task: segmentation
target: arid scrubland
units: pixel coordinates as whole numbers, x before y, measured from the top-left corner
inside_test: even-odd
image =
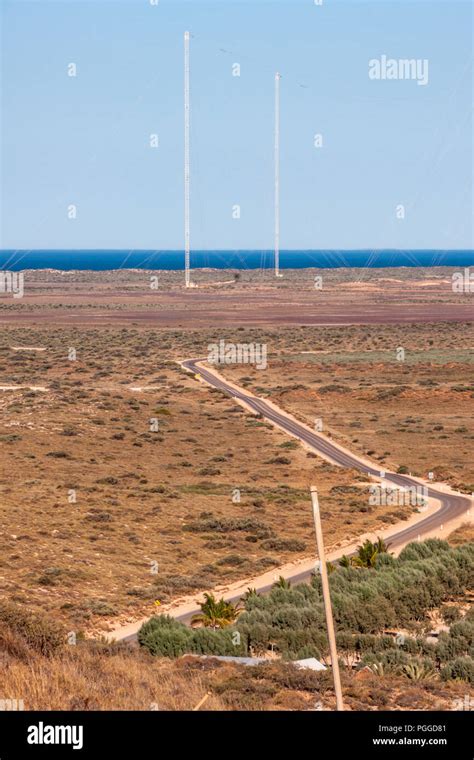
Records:
[[[469,309],[466,299],[450,291],[449,272],[434,270],[423,286],[419,273],[388,271],[358,279],[343,271],[324,273],[327,292],[320,301],[307,272],[293,271],[275,286],[265,274],[256,279],[245,271],[222,286],[223,273],[196,272],[200,287],[187,298],[174,273],[163,273],[167,294],[151,293],[141,273],[31,273],[30,291],[22,301],[1,299],[0,374],[0,600],[17,612],[0,617],[0,654],[4,665],[3,694],[27,696],[25,709],[192,709],[208,693],[203,709],[333,709],[334,698],[328,673],[307,673],[278,660],[260,670],[188,657],[172,661],[129,646],[85,639],[123,622],[154,615],[175,599],[252,578],[299,558],[315,556],[314,529],[307,487],[318,485],[327,549],[339,547],[411,517],[417,508],[410,504],[374,505],[369,501],[369,481],[363,474],[332,465],[181,368],[179,360],[207,357],[212,343],[264,344],[269,358],[265,370],[235,364],[215,367],[229,380],[271,401],[342,444],[386,468],[434,478],[466,493],[474,492],[473,439],[472,322],[461,318]],[[420,677],[346,669],[343,673],[344,698],[349,709],[449,709],[466,695],[466,684]],[[39,649],[22,627],[14,621],[25,612],[46,615],[48,621],[77,636],[76,646],[60,645],[51,652],[40,649],[51,634],[45,628]],[[397,313],[413,306],[442,317],[432,322],[393,324]],[[347,298],[361,324],[314,324],[310,321],[347,319]],[[463,526],[450,537],[453,546],[472,541],[471,526]],[[388,323],[373,324],[385,310],[392,310]]]
[[[256,575],[314,551],[312,520],[308,500],[308,486],[315,481],[320,488],[326,539],[329,546],[411,516],[413,507],[368,506],[368,482],[362,475],[326,463],[262,420],[255,418],[231,400],[201,384],[181,369],[176,359],[206,353],[207,347],[219,334],[215,331],[158,331],[150,329],[7,329],[3,331],[0,349],[1,383],[11,389],[1,391],[2,423],[1,522],[2,566],[0,589],[5,597],[34,609],[42,609],[84,630],[111,620],[152,613],[159,603]],[[311,340],[305,329],[268,334],[268,345],[283,354],[297,343]],[[257,339],[261,332],[236,330],[235,339]],[[272,358],[267,377],[274,377]],[[291,380],[286,369],[281,380]]]
[[[317,672],[297,669],[293,664],[276,659],[251,667],[188,655],[175,659],[154,656],[133,644],[78,639],[74,646],[66,642],[63,627],[51,619],[3,601],[0,605],[0,640],[1,688],[5,699],[21,698],[24,710],[190,710],[199,707],[203,710],[334,710],[335,700],[330,670]],[[434,626],[437,614],[451,625],[450,633],[442,633],[438,642],[425,639],[429,619],[416,621],[416,605],[424,605],[428,599],[419,587],[415,607],[407,600],[403,607],[415,626],[410,638],[399,643],[392,638],[339,632],[344,702],[346,710],[472,710],[472,659],[470,667],[470,686],[468,663],[462,653],[473,644],[467,638],[472,629],[472,616],[453,602],[429,613]],[[301,592],[282,589],[274,590],[271,598],[253,596],[253,611],[244,626],[264,617],[264,610],[275,607],[273,618],[283,636],[291,635],[289,613],[295,615],[298,609],[282,603],[282,598],[301,609]],[[469,536],[466,528],[461,528],[449,539],[452,546],[465,542]],[[313,625],[308,633],[324,647],[324,633]],[[450,657],[463,669],[456,678],[447,671]],[[433,667],[439,654],[443,667],[440,675]],[[413,545],[421,559],[425,553],[423,546]],[[439,560],[450,551],[440,546]],[[362,668],[360,660],[364,655],[370,665]],[[406,561],[413,561],[413,549],[409,549]],[[368,653],[378,643],[375,659]],[[444,574],[445,591],[450,583],[448,576]],[[364,571],[371,577],[381,570]],[[434,580],[430,587],[433,592],[438,584]],[[308,586],[305,597],[313,593]],[[466,563],[462,572],[470,572]],[[417,629],[419,638],[413,638]]]
[[[287,350],[278,347],[272,355],[273,342],[269,340],[268,368],[264,371],[234,365],[220,367],[224,375],[257,394],[266,397],[311,426],[318,421],[324,432],[354,451],[364,454],[388,469],[405,471],[426,478],[431,471],[435,480],[443,481],[466,493],[474,492],[474,432],[473,329],[471,323],[459,324],[438,323],[433,325],[343,327],[337,328],[307,328],[300,332],[299,350],[295,350],[296,341],[288,340]]]
[[[197,327],[211,327],[308,325],[371,324],[388,323],[409,325],[415,322],[455,321],[472,320],[472,305],[468,294],[453,291],[453,277],[458,272],[452,267],[364,269],[345,268],[343,260],[339,269],[301,269],[285,270],[282,278],[276,279],[271,269],[237,270],[193,269],[191,273],[193,288],[185,289],[183,272],[144,270],[90,271],[25,270],[24,275],[24,294],[22,298],[0,298],[0,323],[54,324],[58,325],[145,324],[156,327],[181,327],[190,330]]]

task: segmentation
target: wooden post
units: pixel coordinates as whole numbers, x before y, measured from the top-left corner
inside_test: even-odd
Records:
[[[332,611],[328,578],[321,522],[317,489],[314,485],[310,489],[311,495],[314,521],[318,554],[320,562],[320,569],[325,612],[327,632],[330,652],[332,669],[336,699],[336,710],[343,711],[344,709],[337,652]]]

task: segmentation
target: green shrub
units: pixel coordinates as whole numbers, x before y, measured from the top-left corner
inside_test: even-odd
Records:
[[[404,675],[415,678],[428,677],[432,667],[441,663],[447,667],[474,654],[474,614],[469,614],[451,626],[449,633],[441,633],[436,645],[417,638],[408,638],[400,645],[391,637],[380,635],[387,628],[409,627],[419,622],[428,623],[428,611],[435,609],[472,589],[474,585],[474,543],[452,549],[445,541],[433,540],[408,545],[398,558],[381,553],[373,567],[338,567],[330,574],[329,581],[338,642],[341,650],[359,652],[370,663],[377,663],[380,668],[398,668],[412,663],[413,667]],[[272,647],[285,659],[296,659],[308,653],[320,659],[327,650],[324,607],[321,592],[321,578],[316,574],[309,583],[290,587],[274,586],[268,594],[249,594],[243,599],[245,610],[225,634],[211,630],[207,632],[192,631],[170,619],[157,623],[148,622],[140,631],[139,641],[155,652],[175,656],[185,651],[220,654],[236,654],[236,647],[228,642],[232,631],[240,631],[242,645],[262,654]],[[217,520],[219,531],[248,529],[248,518],[225,520],[201,515],[201,522]]]
[[[189,651],[199,654],[227,656],[244,656],[247,654],[246,637],[240,634],[236,637],[236,631],[229,628],[221,630],[214,630],[207,628],[193,629]]]
[[[459,679],[470,683],[474,683],[474,660],[470,657],[460,657],[445,665],[441,670],[441,678],[444,680]]]
[[[210,517],[208,518],[199,520],[185,525],[183,529],[189,532],[220,532],[225,533],[237,531],[269,531],[265,523],[253,517],[239,518],[230,518]]]
[[[302,627],[301,611],[297,607],[287,604],[287,605],[277,608],[273,614],[272,619],[272,625],[279,628],[289,628],[294,630]]]
[[[190,643],[192,636],[192,631],[181,623],[166,615],[161,615],[152,618],[142,625],[138,633],[138,641],[140,645],[144,647],[152,654],[158,656],[173,657],[177,657],[182,655],[189,651]]]
[[[138,633],[139,644],[145,648],[153,655],[174,658],[187,653],[228,656],[241,656],[247,654],[247,637],[234,629],[228,628],[224,630],[220,629],[203,628],[191,629],[167,615],[160,615],[152,618],[143,625]]]
[[[440,552],[449,551],[450,549],[448,542],[440,539],[429,539],[422,542],[413,542],[407,545],[400,553],[398,560],[402,562],[407,561],[411,561],[419,559],[423,559],[434,556],[438,556]]]
[[[241,619],[245,616],[242,615],[238,622],[238,629],[246,643],[248,648],[252,647],[256,652],[267,651],[269,644],[273,639],[273,632],[272,627],[262,622],[247,623]]]
[[[307,546],[305,542],[297,539],[269,539],[261,543],[261,548],[267,551],[280,551],[297,552],[304,551]]]
[[[376,652],[368,652],[364,654],[361,660],[361,665],[369,665],[369,666],[380,663],[384,668],[386,670],[390,670],[399,669],[410,662],[410,658],[408,654],[400,649],[397,648],[381,654]]]
[[[449,632],[441,632],[436,649],[436,655],[441,662],[447,662],[456,658],[466,656],[471,654],[474,647],[474,622],[468,619],[464,619],[452,625]]]

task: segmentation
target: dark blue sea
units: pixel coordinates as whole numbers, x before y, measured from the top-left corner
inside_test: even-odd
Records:
[[[61,270],[107,270],[126,269],[179,270],[184,269],[184,252],[179,250],[4,250],[0,250],[0,270],[42,269],[51,268]],[[418,267],[443,266],[468,267],[474,264],[474,250],[295,250],[281,250],[279,266],[283,269],[317,267],[317,268]],[[273,267],[273,250],[197,250],[191,252],[191,264],[192,268],[239,269],[259,269]]]

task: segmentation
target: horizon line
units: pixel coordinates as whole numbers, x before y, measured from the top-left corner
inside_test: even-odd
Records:
[[[376,252],[389,251],[395,253],[399,252],[402,253],[406,252],[419,251],[423,252],[428,251],[447,252],[451,251],[474,252],[474,247],[470,248],[438,248],[434,247],[420,248],[388,248],[382,247],[376,248],[369,246],[364,248],[283,248],[279,250],[282,252],[299,252],[303,251],[330,252],[363,252],[367,251]],[[117,251],[139,252],[144,251],[169,252],[184,253],[184,248],[73,248],[56,247],[42,248],[21,248],[12,247],[8,248],[0,248],[0,252],[8,252],[12,251],[23,252],[66,251],[84,252]],[[190,251],[197,253],[230,252],[251,252],[260,251],[273,253],[274,248],[195,248]]]

